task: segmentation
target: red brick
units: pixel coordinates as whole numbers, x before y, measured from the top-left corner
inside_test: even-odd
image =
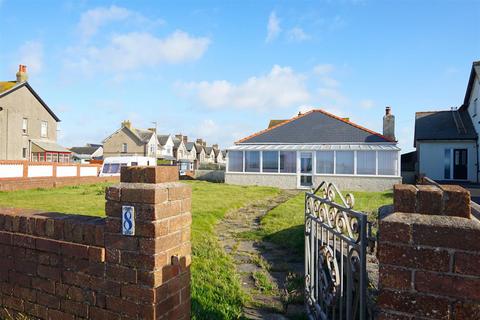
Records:
[[[429,214],[438,215],[442,214],[443,200],[443,192],[438,187],[431,185],[417,185],[418,190],[417,193],[417,205],[416,212],[424,214]]]
[[[133,302],[116,297],[107,296],[106,303],[108,311],[109,310],[124,314],[131,317],[137,317],[137,316],[139,312],[139,305]]]
[[[402,246],[385,243],[379,243],[378,250],[378,257],[380,264],[386,264],[409,268],[416,268],[435,271],[449,271],[450,265],[450,256],[448,252],[449,251],[422,248],[407,246]]]
[[[454,304],[454,313],[455,317],[453,318],[456,320],[480,320],[480,303],[476,303],[461,302]]]
[[[179,177],[179,172],[177,166],[160,166],[140,167],[123,167],[121,173],[121,182],[132,183],[140,183],[155,184],[178,181]]]
[[[47,308],[43,306],[40,305],[27,302],[24,303],[25,309],[25,313],[27,313],[41,319],[46,319],[47,317]]]
[[[121,289],[121,294],[123,298],[134,301],[140,301],[154,303],[155,301],[155,290],[153,287],[130,284],[131,285],[123,285]]]
[[[411,290],[412,284],[412,273],[410,270],[382,264],[379,268],[379,284],[380,288],[396,289],[401,290],[407,291]]]
[[[73,301],[69,300],[64,300],[62,301],[61,302],[61,310],[65,312],[66,313],[75,315],[80,317],[87,318],[88,316],[88,305],[83,303]]]
[[[58,253],[60,250],[60,242],[54,240],[42,238],[37,238],[36,241],[36,249],[39,250],[47,252]]]
[[[38,236],[44,236],[45,234],[46,219],[41,218],[37,218],[36,220],[35,218],[35,230],[34,234]]]
[[[475,254],[460,252],[455,252],[455,257],[454,262],[455,260],[454,272],[461,274],[477,276],[480,276],[480,254]]]
[[[51,280],[60,281],[61,279],[61,273],[59,268],[42,265],[38,265],[37,270],[37,274],[41,277]]]
[[[14,283],[20,286],[27,287],[31,287],[31,282],[32,278],[31,277],[17,272],[11,271],[9,271],[9,281],[10,283]]]
[[[120,201],[121,195],[121,189],[119,185],[114,186],[106,187],[105,194],[105,199],[107,200],[116,201]]]
[[[182,229],[182,228],[190,226],[192,222],[192,218],[190,213],[186,213],[169,219],[169,233],[174,232]]]
[[[163,236],[167,235],[169,231],[168,226],[168,222],[166,221],[157,221],[153,222],[140,222],[136,224],[135,229],[135,234],[136,236],[145,237],[156,237]]]
[[[106,220],[106,224],[105,231],[109,233],[120,234],[122,231],[121,220],[120,218],[108,217]]]
[[[89,259],[90,261],[97,262],[105,262],[105,248],[95,247],[90,246],[88,249]]]
[[[50,310],[50,308],[55,309],[59,309],[60,307],[60,298],[49,294],[44,293],[42,294],[38,294],[37,296],[37,300],[38,304],[48,307]]]
[[[121,316],[114,312],[95,307],[90,307],[90,309],[89,318],[93,320],[119,320]]]
[[[136,283],[137,281],[137,271],[134,269],[117,265],[107,264],[106,268],[106,272],[107,278],[113,280],[125,283]]]
[[[162,278],[163,274],[162,270],[152,271],[138,270],[137,273],[138,280],[138,284],[150,286],[155,287],[157,287],[163,283],[163,282]]]
[[[180,304],[180,295],[181,294],[177,293],[170,296],[156,305],[156,312],[163,314],[166,312],[173,310],[174,308]]]
[[[109,263],[113,263],[117,264],[120,263],[120,250],[116,249],[108,248],[106,248],[106,262]]]
[[[0,231],[0,243],[2,244],[11,245],[12,243],[12,233],[8,232],[6,232]]]
[[[122,205],[120,202],[112,201],[107,201],[105,205],[105,213],[107,217],[107,219],[112,217],[115,218],[119,218],[119,220],[122,216]]]
[[[74,316],[64,312],[57,310],[48,309],[48,319],[51,320],[74,320],[75,318]]]
[[[140,238],[139,240],[140,248],[140,252],[153,254],[158,253],[164,252],[177,246],[181,243],[181,232],[175,232],[177,233],[172,233],[165,236],[154,238]]]
[[[180,200],[187,199],[191,199],[192,193],[191,187],[188,185],[181,183],[177,183],[175,186],[169,187],[168,191],[169,191],[168,197],[170,201]]]
[[[472,300],[480,300],[480,279],[478,278],[470,278],[430,272],[417,271],[415,277],[415,289],[420,292],[428,293],[457,298],[463,298],[467,297]]]
[[[21,299],[16,297],[10,296],[5,296],[3,299],[3,305],[8,308],[10,308],[17,311],[23,312],[24,310],[24,301]]]
[[[379,222],[379,241],[384,242],[407,243],[411,242],[411,225],[409,224],[396,221],[389,221],[382,218]]]
[[[378,307],[383,310],[390,310],[410,314],[417,316],[435,319],[450,319],[450,314],[449,307],[450,301],[447,299],[412,293],[401,292],[385,290],[381,290],[378,300]]]
[[[35,302],[36,300],[37,295],[35,290],[28,288],[21,287],[17,286],[15,286],[13,293],[14,296],[30,302]]]
[[[73,257],[78,258],[84,259],[88,259],[89,255],[88,254],[88,246],[86,245],[71,243],[66,242],[62,242],[61,245],[61,250],[62,254]]]
[[[377,315],[376,320],[411,320],[412,318],[411,316],[395,314],[391,313],[387,311],[380,311]]]
[[[416,212],[416,195],[417,189],[413,185],[401,184],[395,184],[394,187],[394,212],[404,212],[411,213]]]
[[[457,185],[442,185],[444,200],[444,207],[443,214],[451,216],[456,216],[466,218],[470,218],[471,211],[470,200],[470,195],[469,191]]]
[[[149,204],[162,203],[168,199],[168,190],[165,188],[158,187],[158,184],[154,187],[148,188],[122,188],[122,197],[121,201],[129,203],[140,203]]]
[[[15,234],[13,236],[13,244],[16,246],[18,246],[33,249],[35,248],[35,238],[27,235]]]
[[[14,269],[22,274],[35,275],[37,270],[36,269],[36,264],[24,259],[17,258],[14,262]]]
[[[32,287],[45,292],[53,294],[55,293],[55,285],[53,281],[41,279],[39,278],[33,278],[32,281]]]
[[[104,246],[104,236],[105,224],[97,224],[95,228],[95,243],[93,243],[97,246]],[[104,221],[106,220],[101,220]]]
[[[147,270],[152,270],[156,267],[163,266],[166,262],[166,254],[159,254],[155,255],[149,254],[142,254],[135,252],[124,251],[121,255],[121,259],[122,265]]]
[[[136,237],[127,236],[119,234],[105,234],[105,246],[109,248],[118,249],[122,250],[137,251],[139,247],[138,240],[138,238]]]
[[[435,220],[431,223],[414,224],[412,228],[413,242],[419,245],[457,249],[480,252],[480,230],[480,226],[471,222],[470,220],[454,217],[441,217],[443,222]]]

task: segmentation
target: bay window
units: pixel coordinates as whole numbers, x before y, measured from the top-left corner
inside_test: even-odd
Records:
[[[241,151],[229,151],[228,154],[228,170],[232,172],[243,172],[243,152]]]
[[[278,166],[279,158],[278,160],[279,155],[278,151],[263,151],[262,158],[263,163],[262,164],[262,168],[263,172],[278,172]]]
[[[395,151],[378,151],[378,175],[396,175],[397,173],[398,161],[398,153]]]
[[[352,151],[336,151],[336,174],[354,174],[354,152]]]
[[[319,174],[333,174],[334,172],[334,151],[318,151],[316,154],[316,173]]]
[[[246,151],[245,154],[245,171],[248,172],[259,172],[260,170],[260,152],[258,151]]]
[[[296,152],[294,151],[281,151],[280,154],[280,172],[283,173],[295,173],[296,171]]]
[[[357,174],[362,175],[375,175],[376,173],[376,155],[375,151],[357,151]]]

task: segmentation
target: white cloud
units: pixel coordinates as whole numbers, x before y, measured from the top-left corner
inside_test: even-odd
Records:
[[[267,27],[267,33],[266,42],[270,42],[276,38],[277,38],[281,31],[280,22],[275,12],[276,11],[272,11],[269,16]]]
[[[330,75],[335,71],[335,67],[331,64],[319,64],[314,67],[313,72],[314,74],[318,76],[320,81],[323,86],[330,87],[335,87],[339,86],[339,84],[337,80]]]
[[[43,44],[39,41],[26,41],[19,49],[19,63],[26,65],[28,69],[28,73],[33,74],[42,72],[43,66],[44,55],[43,50]]]
[[[294,72],[291,68],[275,65],[267,75],[255,76],[249,78],[244,82],[239,84],[235,84],[225,80],[220,80],[209,82],[205,81],[179,84],[180,88],[185,90],[206,106],[212,108],[248,108],[260,110],[265,110],[272,107],[279,108],[285,108],[290,107],[308,102],[311,98],[306,85],[306,78],[304,75]]]
[[[364,109],[370,109],[374,107],[375,106],[375,102],[374,101],[369,99],[365,99],[365,100],[360,101],[360,107],[362,107]]]
[[[299,27],[294,27],[288,31],[288,39],[291,41],[301,42],[306,40],[310,39],[310,36],[309,35],[305,33],[303,29]]]
[[[144,66],[155,66],[163,64],[173,64],[197,60],[202,57],[209,45],[210,41],[207,37],[198,37],[192,36],[185,32],[178,30],[163,38],[157,37],[151,33],[141,32],[134,32],[114,35],[106,46],[102,47],[92,46],[94,45],[69,48],[69,57],[66,62],[67,66],[73,68],[80,68],[83,72],[90,73],[97,70],[110,71],[108,72],[119,73],[135,70]]]
[[[316,65],[313,70],[316,75],[324,75],[329,74],[334,71],[335,67],[331,64],[318,64],[320,65]]]
[[[165,22],[161,19],[155,20],[150,20],[139,13],[122,7],[112,5],[109,7],[100,7],[86,11],[82,14],[78,25],[78,29],[83,38],[87,39],[95,35],[100,28],[108,23],[130,20],[144,25],[151,25],[162,24]]]

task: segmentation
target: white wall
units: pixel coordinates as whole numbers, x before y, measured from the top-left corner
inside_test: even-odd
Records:
[[[449,148],[458,149],[468,149],[468,180],[476,183],[476,169],[475,167],[477,159],[476,143],[474,141],[470,142],[458,141],[445,141],[425,142],[417,141],[418,162],[419,166],[419,173],[427,176],[435,180],[444,180],[444,167],[445,149]]]
[[[98,174],[98,168],[96,167],[80,167],[80,176],[97,176]]]
[[[53,166],[51,165],[31,165],[29,166],[28,167],[28,177],[49,177],[53,176]]]
[[[66,177],[77,176],[77,166],[57,166],[57,177]]]
[[[23,177],[23,164],[0,164],[0,178],[12,178]]]
[[[469,102],[468,111],[472,120],[476,133],[480,133],[480,82],[477,76],[474,81],[474,84],[471,93],[470,101]],[[477,99],[477,112],[475,115],[474,104],[474,100]],[[476,150],[479,152],[479,158],[480,156],[480,150]]]

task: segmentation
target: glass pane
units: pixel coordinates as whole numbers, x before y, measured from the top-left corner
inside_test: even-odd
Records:
[[[357,151],[357,174],[374,175],[375,175],[376,171],[376,155],[374,151]]]
[[[319,174],[333,174],[334,172],[334,152],[332,151],[318,151],[316,155],[316,173]]]
[[[104,166],[102,172],[104,173],[108,173],[110,169],[110,164],[104,164]]]
[[[398,160],[397,152],[395,151],[378,151],[378,174],[381,175],[395,175],[397,174]]]
[[[445,149],[444,156],[444,178],[447,179],[451,179],[451,149]]]
[[[296,171],[296,152],[294,151],[281,151],[280,154],[280,172],[283,173],[295,173]]]
[[[262,159],[263,161],[262,168],[263,172],[278,172],[278,151],[263,151]]]
[[[354,172],[354,152],[352,151],[336,151],[336,174],[353,174]]]
[[[312,186],[312,176],[308,175],[309,176],[303,176],[303,174],[300,178],[300,182],[301,186]]]
[[[109,173],[118,173],[120,170],[120,165],[118,164],[111,164],[110,167]]]
[[[302,152],[300,157],[301,167],[301,173],[312,173],[312,153],[308,152]]]
[[[243,152],[241,151],[229,151],[228,156],[228,170],[232,172],[243,172]]]
[[[260,152],[258,151],[246,151],[245,154],[245,171],[248,172],[259,172],[260,170]]]

